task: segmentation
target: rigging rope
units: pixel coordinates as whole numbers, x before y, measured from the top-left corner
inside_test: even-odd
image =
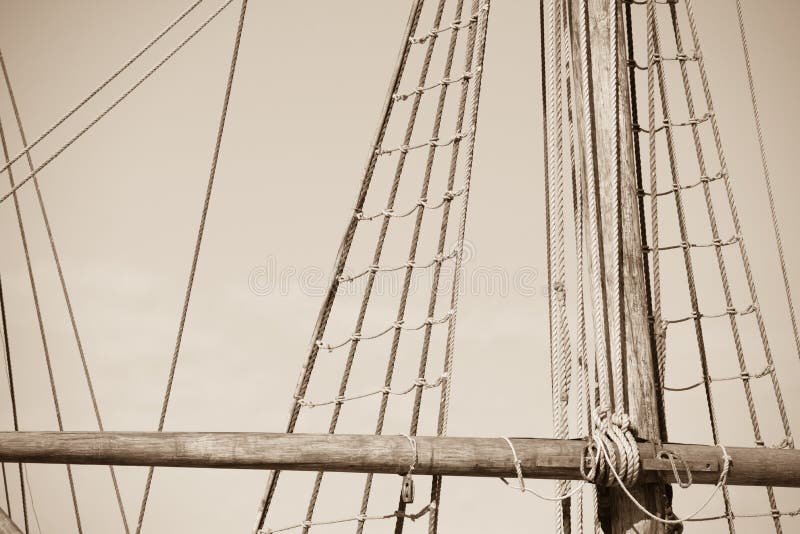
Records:
[[[200,220],[198,229],[179,323],[177,336],[171,362],[157,430],[161,432],[164,426],[183,337],[188,311],[190,299],[194,283],[213,187],[227,116],[240,47],[248,1],[242,0],[235,36],[220,117]],[[143,497],[141,501],[136,530],[136,534],[141,532],[154,470],[151,466],[148,470]]]
[[[9,388],[13,428],[15,432],[20,430],[13,370],[10,344],[9,340],[5,298],[3,291],[2,279],[0,276],[0,326],[2,329],[2,338],[4,353],[4,367]],[[27,501],[25,497],[25,479],[23,475],[23,463],[18,463],[18,472],[20,483],[20,495],[23,518],[24,533],[29,531],[29,524],[27,506]],[[7,510],[10,518],[12,513],[9,503]],[[8,497],[8,491],[6,488],[6,494]]]
[[[788,269],[782,242],[767,155],[766,142],[761,123],[760,112],[753,74],[747,37],[745,27],[743,8],[741,0],[736,0],[737,16],[748,84],[761,159],[763,176],[769,204],[771,220],[776,241],[779,260],[796,349],[800,358],[800,333],[792,296],[791,285],[789,281]]]
[[[0,197],[0,203],[5,201],[30,180],[44,169],[97,124],[165,64],[171,59],[233,2],[233,0],[227,0],[191,33],[174,48],[160,61],[100,113],[86,126],[57,149],[52,155],[47,158],[9,190]]]
[[[54,234],[37,176],[33,175],[33,182],[37,200],[39,206],[60,285],[67,309],[69,319],[81,363],[84,376],[98,429],[102,432],[104,427],[91,375],[86,358],[85,352],[79,332],[70,294],[66,282],[60,257],[56,246]],[[11,105],[22,144],[28,146],[21,115],[10,79],[8,69],[1,51],[0,52],[0,70],[2,70]],[[130,533],[114,466],[108,466],[118,508],[125,533]],[[25,154],[28,165],[29,171],[33,172],[35,167],[30,151],[26,149]]]
[[[91,100],[101,91],[117,78],[143,55],[147,52],[167,34],[201,4],[204,0],[195,0],[192,4],[141,49],[94,89],[82,100],[72,108],[30,143],[23,141],[23,149],[6,163],[0,170],[1,173],[6,170],[36,146],[71,117]]]
[[[28,240],[24,224],[18,195],[14,192],[13,200],[25,261],[27,273],[33,300],[40,338],[42,346],[57,423],[59,432],[64,430],[63,420],[54,373],[50,351],[45,330],[38,289],[33,270]],[[83,532],[82,522],[78,505],[74,478],[71,465],[66,464],[66,469],[71,499],[76,523],[79,534]],[[0,120],[0,143],[5,161],[9,160],[9,151],[4,128]],[[15,182],[11,168],[5,169],[10,185],[14,187]]]

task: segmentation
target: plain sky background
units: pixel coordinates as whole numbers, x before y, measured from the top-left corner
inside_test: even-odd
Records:
[[[409,2],[359,0],[292,2],[250,1],[210,215],[166,430],[283,431],[291,396],[330,269],[355,194],[406,18]],[[210,161],[238,11],[235,3],[151,80],[43,172],[41,179],[106,425],[108,430],[150,430],[156,427]],[[494,0],[491,15],[468,232],[471,257],[466,268],[525,279],[524,292],[512,286],[505,294],[479,287],[465,296],[460,306],[451,435],[496,436],[551,436],[547,343],[537,2]],[[0,46],[9,68],[29,138],[36,137],[184,9],[187,2],[0,1]],[[798,370],[774,254],[732,0],[696,0],[701,36],[750,250],[792,422],[799,422]],[[745,1],[751,44],[790,272],[796,284],[800,253],[797,240],[796,126],[800,121],[797,23],[800,5],[792,0]],[[246,532],[251,527],[265,477],[261,472],[158,469],[145,522],[145,532]],[[12,203],[0,205],[0,268],[6,292],[23,430],[56,428]],[[65,310],[32,189],[20,190],[67,429],[95,429]],[[513,492],[494,480],[446,480],[441,532],[536,532],[550,529],[551,506]],[[33,153],[41,162],[197,25],[216,5],[208,1],[177,31]],[[43,533],[74,531],[63,466],[31,466],[31,485]],[[86,532],[122,532],[105,467],[75,468]],[[700,391],[670,399],[672,437],[677,441],[710,442]],[[724,443],[752,444],[739,382],[717,386]],[[316,518],[355,516],[363,476],[330,476]],[[292,489],[269,524],[276,527],[301,520],[309,475],[286,477]],[[135,520],[145,469],[124,468],[120,476],[129,518]],[[342,423],[342,431],[372,432],[376,403],[367,401]],[[698,379],[697,361],[674,349],[674,383],[685,384]],[[393,512],[397,477],[382,478],[371,513]],[[779,441],[768,388],[757,386],[768,444]],[[283,273],[287,284],[266,294],[253,290],[253,277],[266,269]],[[355,377],[351,392],[381,387],[383,359]],[[763,492],[733,491],[740,512],[766,512]],[[0,93],[0,112],[15,154],[19,149],[5,92]],[[727,351],[711,366],[717,376],[735,373],[735,358]],[[324,431],[326,414],[322,408],[298,429]],[[391,414],[386,433],[403,432],[408,414]],[[800,507],[798,492],[779,492],[783,509]],[[688,511],[707,488],[693,488],[678,509]],[[742,519],[741,532],[757,532],[765,522]],[[666,280],[667,292],[686,292],[682,279]],[[321,372],[339,373],[337,361],[326,356]],[[785,519],[786,532],[800,531],[800,519]],[[719,526],[704,523],[689,530],[718,533]],[[376,522],[368,531],[385,532],[391,525]],[[340,318],[343,336],[355,316]],[[3,409],[2,423],[10,429],[10,410]],[[552,492],[551,483],[531,482],[535,487]],[[425,319],[419,299],[412,316]],[[334,396],[320,387],[317,400]],[[710,312],[724,307],[720,301],[708,304]],[[710,255],[702,268],[714,273]],[[423,532],[427,520],[408,530]],[[425,425],[433,422],[430,402]]]

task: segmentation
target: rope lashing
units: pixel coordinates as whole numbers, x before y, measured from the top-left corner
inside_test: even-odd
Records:
[[[371,221],[382,217],[399,218],[404,218],[416,213],[419,208],[430,210],[441,208],[450,202],[455,198],[463,195],[466,189],[462,187],[456,190],[449,190],[443,193],[441,200],[434,204],[429,204],[427,198],[420,198],[413,207],[399,212],[392,209],[385,209],[371,215],[364,215],[362,211],[355,211],[355,218],[360,221]]]
[[[358,400],[382,394],[384,395],[401,396],[408,394],[418,388],[427,390],[439,387],[446,378],[446,374],[442,374],[436,381],[429,382],[423,377],[418,377],[411,386],[401,390],[394,390],[389,387],[385,387],[365,393],[349,396],[336,396],[333,400],[316,402],[307,400],[305,398],[296,396],[295,399],[300,406],[310,408],[318,407]]]
[[[405,326],[403,321],[395,321],[388,327],[376,333],[369,335],[364,335],[360,332],[354,332],[348,339],[336,344],[331,344],[323,342],[323,340],[317,340],[316,345],[321,349],[326,349],[330,352],[337,349],[345,346],[354,341],[369,340],[376,339],[394,330],[400,330],[413,331],[420,330],[429,325],[432,325],[447,323],[455,311],[451,310],[439,318],[429,317],[420,324],[413,326]]]
[[[681,53],[674,56],[663,56],[659,54],[653,54],[651,61],[651,65],[652,65],[658,62],[664,62],[675,61],[679,62],[698,61],[700,56],[696,53]],[[635,59],[628,60],[628,66],[638,70],[647,71],[649,66],[639,64]]]
[[[643,252],[666,251],[671,250],[699,248],[706,248],[730,246],[739,243],[741,239],[740,235],[735,235],[725,240],[719,239],[715,239],[711,242],[707,243],[694,243],[686,241],[674,245],[660,246],[658,248],[645,246],[643,248]]]
[[[426,263],[422,264],[418,264],[413,261],[409,261],[404,264],[396,266],[384,267],[377,265],[371,265],[366,269],[354,275],[347,275],[343,274],[338,277],[339,283],[352,282],[370,273],[387,272],[393,272],[400,271],[404,269],[426,269],[455,258],[458,250],[454,250],[448,254],[437,254],[433,259]]]
[[[657,197],[678,193],[677,192],[691,189],[723,179],[727,176],[723,170],[712,176],[702,176],[695,182],[688,184],[682,184],[678,185],[674,184],[672,188],[656,192]],[[651,191],[639,190],[639,195],[644,196],[651,196]]]
[[[422,87],[418,87],[412,91],[407,93],[397,93],[392,96],[395,102],[404,101],[413,96],[422,94],[436,88],[470,80],[474,74],[471,72],[467,72],[456,78],[448,78],[450,77],[442,78],[440,81],[430,85]]]
[[[423,44],[430,39],[435,39],[440,34],[446,32],[455,30],[456,31],[467,28],[475,24],[478,20],[478,16],[477,13],[464,22],[459,19],[453,21],[447,26],[432,29],[425,35],[418,37],[411,37],[408,41],[412,44]]]
[[[405,144],[389,149],[377,149],[375,154],[379,156],[388,155],[397,152],[405,154],[411,151],[426,147],[445,147],[469,137],[474,133],[471,131],[463,131],[455,134],[446,141],[441,141],[437,138],[432,138],[425,142],[412,145]]]
[[[515,448],[511,440],[507,437],[501,437],[508,445],[511,450],[513,458],[513,464],[517,475],[518,485],[511,484],[506,478],[500,477],[500,480],[506,485],[523,493],[529,493],[543,500],[547,501],[556,502],[566,500],[579,493],[583,488],[584,483],[578,485],[570,491],[563,494],[551,496],[541,494],[527,487],[526,487],[522,469],[522,463],[518,456]]]
[[[733,307],[728,308],[723,312],[712,314],[694,312],[686,316],[675,319],[662,320],[662,328],[666,329],[670,325],[697,319],[712,319],[733,316],[744,316],[756,313],[757,307],[752,304],[746,307],[741,309]]]
[[[596,485],[603,486],[613,486],[620,478],[624,484],[631,485],[637,483],[641,470],[641,462],[638,446],[632,432],[630,419],[628,414],[618,412],[611,415],[600,416],[593,413],[594,426],[590,442],[585,449],[580,467],[583,478]],[[587,472],[587,461],[590,465]],[[619,473],[616,477],[611,473]]]
[[[775,371],[774,366],[768,364],[760,371],[756,373],[742,372],[736,375],[721,377],[708,377],[708,382],[717,382],[739,380],[747,381],[748,380],[762,378],[770,375]],[[701,380],[686,386],[678,387],[671,387],[665,386],[664,389],[668,391],[678,392],[687,391],[698,387],[706,383],[706,380]]]
[[[331,520],[313,521],[307,520],[291,525],[275,529],[268,528],[264,529],[258,529],[256,534],[276,534],[280,532],[285,532],[302,528],[308,528],[316,526],[322,526],[354,522],[362,523],[369,521],[392,519],[400,517],[414,521],[436,509],[436,504],[432,502],[415,513],[411,514],[399,511],[399,510],[389,514],[369,516],[365,514],[361,514],[351,517]]]
[[[699,117],[691,116],[688,120],[681,122],[672,122],[666,119],[662,120],[662,125],[655,128],[645,128],[637,124],[632,125],[635,132],[648,133],[646,134],[657,133],[663,130],[679,127],[696,126],[710,120],[713,114],[710,111]]]

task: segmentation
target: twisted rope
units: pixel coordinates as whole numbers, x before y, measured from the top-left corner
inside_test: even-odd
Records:
[[[222,142],[237,63],[244,25],[248,0],[242,0],[227,79],[220,117],[200,220],[181,312],[176,340],[171,361],[157,429],[159,433],[163,431],[181,347],[187,316],[204,234]],[[136,530],[136,534],[140,534],[145,514],[154,471],[152,465],[148,470],[145,487],[140,506]]]

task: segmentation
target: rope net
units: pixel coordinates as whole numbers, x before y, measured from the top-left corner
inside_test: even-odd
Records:
[[[462,264],[465,260],[465,231],[489,10],[489,0],[414,0],[376,136],[368,154],[365,172],[347,225],[293,399],[286,431],[363,433],[415,435],[419,433],[446,435],[454,364],[454,346]],[[369,523],[392,520],[397,533],[412,520],[427,523],[429,532],[437,532],[442,482],[437,476],[413,489],[414,441],[409,437],[409,473],[400,480],[388,475],[309,474],[270,472],[254,529],[260,533],[296,530],[304,533],[326,525],[351,523],[358,534],[369,529]],[[342,495],[354,495],[348,509],[342,502]],[[325,500],[335,494],[338,505],[333,509]]]
[[[580,487],[566,480],[556,483],[556,532],[600,531],[603,507],[613,506],[614,494],[602,486],[618,487],[646,515],[677,530],[687,521],[719,522],[729,530],[784,532],[788,518],[798,514],[789,498],[782,504],[774,488],[728,488],[724,481],[730,466],[727,462],[711,495],[677,475],[680,459],[665,451],[685,492],[665,488],[664,505],[644,506],[641,495],[628,492],[637,478],[638,459],[631,455],[634,436],[653,441],[696,442],[723,445],[794,448],[792,431],[778,376],[773,343],[769,338],[733,188],[732,171],[727,162],[704,57],[700,29],[692,0],[610,2],[613,13],[606,25],[591,19],[587,1],[541,0],[545,162],[545,200],[550,328],[550,352],[554,434],[558,438],[583,437],[589,439],[592,467],[584,476],[595,485]],[[658,426],[654,436],[630,423],[631,400],[625,397],[626,352],[651,350]],[[619,238],[624,226],[637,226],[645,272],[642,296],[649,310],[649,341],[637,349],[625,317],[626,285],[637,286]],[[746,38],[743,6],[736,0],[736,12],[780,267],[798,354],[796,321],[781,242]],[[595,79],[600,51],[592,48],[605,30],[620,59],[610,67],[615,82],[611,91]],[[593,121],[603,107],[617,130],[610,142]],[[626,210],[624,169],[635,175],[631,217]],[[600,203],[603,194],[615,202]],[[750,425],[741,425],[743,413]]]

